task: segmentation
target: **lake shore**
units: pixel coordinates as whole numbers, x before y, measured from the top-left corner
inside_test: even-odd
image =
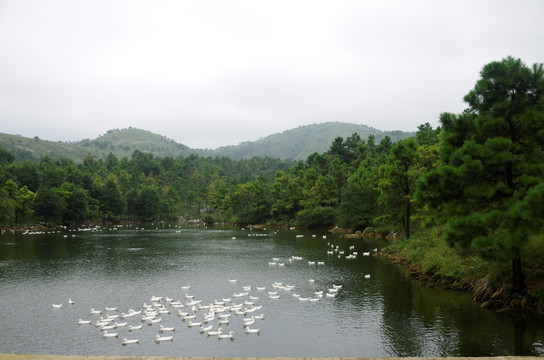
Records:
[[[409,276],[421,282],[422,285],[428,287],[437,287],[449,290],[461,291],[470,293],[474,301],[478,303],[482,308],[499,312],[510,312],[520,314],[536,314],[544,317],[544,303],[542,299],[535,299],[531,294],[531,288],[529,284],[524,295],[514,294],[507,288],[503,286],[497,288],[490,285],[487,276],[482,278],[458,278],[441,276],[431,271],[424,271],[419,263],[410,260],[398,252],[390,252],[382,251],[374,255],[374,256],[386,259],[407,269]]]
[[[0,354],[0,360],[190,360],[206,360],[219,359],[217,358],[205,358],[183,357],[148,356],[125,356],[121,355],[117,356],[94,356],[72,355],[49,355],[15,354]],[[431,360],[438,360],[442,359],[447,360],[533,360],[540,359],[539,357],[523,356],[500,356],[498,357],[420,357],[392,358],[358,358],[368,360],[372,359],[395,360],[422,360],[426,359]],[[272,358],[222,358],[222,359],[255,360],[264,360],[268,359],[281,360],[286,359],[297,360],[326,359],[333,360],[349,359],[353,360],[355,358],[296,358],[274,357]]]

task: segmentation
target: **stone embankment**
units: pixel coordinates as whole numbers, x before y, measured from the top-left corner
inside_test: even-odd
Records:
[[[236,360],[345,360],[356,360],[357,358],[286,358],[282,357],[268,358],[203,358],[181,357],[146,356],[90,356],[68,355],[32,355],[10,354],[0,354],[0,360],[219,360],[217,359],[225,360],[229,359]],[[357,359],[372,360],[536,360],[541,358],[528,356],[500,356],[498,357],[434,357],[420,358],[416,357],[396,358],[359,358]]]

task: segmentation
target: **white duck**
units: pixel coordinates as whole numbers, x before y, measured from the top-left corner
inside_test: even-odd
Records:
[[[138,343],[139,345],[139,339],[130,339],[130,340],[126,338],[125,337],[122,341],[122,345],[134,344]]]
[[[160,318],[155,318],[157,319],[153,319],[149,320],[148,325],[150,326],[157,323],[161,322],[163,320]]]
[[[201,326],[199,331],[201,332],[199,333],[202,333],[210,331],[212,329],[213,325],[210,325],[206,327]]]
[[[243,325],[246,326],[247,326],[251,325],[255,323],[255,319],[252,317],[250,318],[244,318],[242,321]]]
[[[233,332],[235,331],[231,331],[227,334],[220,334],[218,335],[218,339],[229,339],[233,340],[233,337],[235,333]]]
[[[217,336],[221,334],[222,334],[222,329],[220,326],[217,331],[215,331],[209,330],[207,333],[208,336]]]
[[[211,314],[213,315],[204,315],[203,320],[204,323],[208,323],[214,320],[215,318],[215,314]]]
[[[184,315],[181,316],[183,321],[186,320],[190,320],[195,319],[197,315],[195,314],[191,315],[189,315],[183,316]]]
[[[245,330],[246,333],[249,334],[259,334],[260,336],[260,330],[259,328],[253,329],[252,329],[248,327],[246,327]]]
[[[159,328],[159,332],[174,332],[175,330],[175,328],[173,327],[165,327],[162,325],[160,325]]]
[[[161,336],[157,334],[155,337],[155,342],[157,343],[165,341],[173,341],[173,336],[167,336],[161,337]]]

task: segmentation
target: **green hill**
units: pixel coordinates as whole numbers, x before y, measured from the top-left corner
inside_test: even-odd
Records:
[[[75,144],[82,147],[92,149],[98,149],[107,156],[110,152],[119,157],[130,157],[135,150],[139,150],[148,153],[161,157],[168,156],[174,157],[182,155],[188,155],[196,151],[186,146],[164,136],[147,131],[131,127],[131,128],[119,130],[118,129],[112,130],[94,140],[85,139]]]
[[[39,139],[38,137],[30,138],[14,135],[0,133],[0,146],[13,154],[17,161],[36,161],[45,156],[56,158],[64,157],[72,159],[77,163],[82,162],[89,154],[97,159],[105,159],[110,152],[119,158],[130,157],[135,150],[150,153],[158,157],[169,156],[174,157],[195,154],[206,156],[223,156],[235,159],[251,158],[255,156],[285,159],[304,160],[311,154],[315,152],[322,153],[328,150],[333,140],[339,136],[346,138],[354,133],[358,133],[362,139],[367,139],[370,134],[375,135],[377,143],[387,135],[394,141],[415,135],[411,133],[397,131],[387,132],[374,129],[364,125],[336,122],[325,123],[303,126],[268,136],[259,140],[251,142],[245,142],[235,146],[227,146],[212,150],[192,149],[169,138],[144,130],[134,128],[110,130],[105,134],[93,140],[87,139],[76,142],[57,142]]]
[[[276,158],[285,159],[303,160],[313,153],[324,153],[329,149],[334,139],[339,136],[345,139],[355,133],[359,134],[365,141],[369,135],[374,135],[377,143],[387,135],[395,142],[401,139],[415,136],[415,133],[404,132],[400,131],[381,131],[367,126],[341,122],[326,122],[326,123],[303,126],[291,130],[287,130],[281,133],[271,135],[253,142],[245,142],[235,146],[226,146],[210,151],[211,155],[226,156],[235,159],[249,158],[253,156],[271,156]]]
[[[45,156],[56,158],[66,157],[80,163],[89,155],[99,159],[104,159],[111,152],[119,158],[130,157],[135,150],[151,153],[156,156],[173,156],[188,155],[195,152],[186,146],[160,135],[136,128],[129,128],[121,130],[110,130],[105,134],[93,140],[85,139],[78,142],[56,142],[39,139],[38,137],[28,138],[20,136],[0,133],[0,146],[13,154],[17,161],[36,161]]]
[[[37,137],[29,138],[18,135],[13,135],[0,133],[0,147],[4,148],[15,156],[16,161],[37,161],[41,158],[47,156],[54,158],[59,158],[64,157],[72,159],[75,161],[82,161],[89,154],[97,157],[98,153],[96,149],[90,149],[84,148],[74,143],[66,142],[56,142],[40,139]]]

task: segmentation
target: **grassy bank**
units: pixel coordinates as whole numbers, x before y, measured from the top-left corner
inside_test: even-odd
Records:
[[[525,311],[538,313],[544,315],[544,235],[535,236],[528,242],[522,250],[522,258],[527,289],[524,294],[514,294],[511,290],[512,286],[511,265],[509,260],[501,261],[483,258],[472,249],[463,249],[449,246],[442,237],[442,227],[435,227],[415,234],[409,239],[401,239],[392,244],[384,250],[383,255],[408,268],[412,276],[422,281],[425,286],[438,286],[450,289],[468,291],[473,294],[473,298],[485,307],[501,311]]]

